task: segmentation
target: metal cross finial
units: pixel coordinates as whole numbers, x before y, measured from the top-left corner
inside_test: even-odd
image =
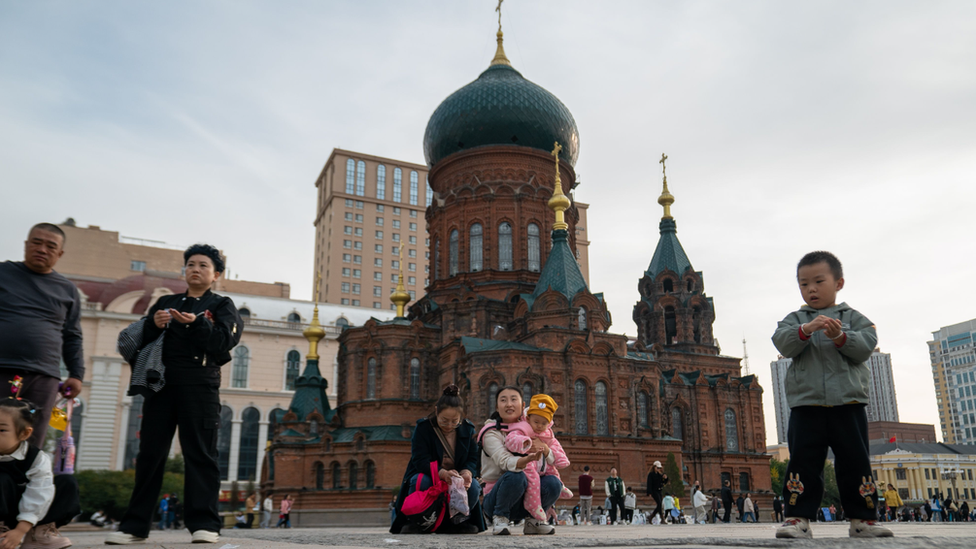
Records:
[[[500,32],[502,27],[501,24],[501,7],[504,0],[498,0],[498,4],[495,10],[498,14],[498,18],[499,32]]]
[[[554,143],[554,148],[550,155],[552,155],[558,159],[558,155],[561,150],[562,150],[562,146],[557,142]]]
[[[665,162],[668,158],[666,154],[662,153],[662,157],[659,161],[662,165],[663,174],[666,178],[666,166]]]

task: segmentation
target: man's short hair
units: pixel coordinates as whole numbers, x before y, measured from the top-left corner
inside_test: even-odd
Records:
[[[590,467],[588,466],[584,466],[584,472],[588,472],[590,469]]]
[[[826,251],[815,251],[807,254],[800,260],[797,266],[797,276],[801,267],[814,265],[820,263],[827,263],[835,279],[839,279],[843,278],[843,271],[841,263],[838,258],[831,253]]]
[[[225,268],[225,262],[218,249],[208,244],[194,244],[188,248],[184,253],[184,265],[188,262],[189,258],[195,255],[203,255],[208,257],[212,260],[215,273],[223,273]]]
[[[45,222],[41,222],[43,223],[38,223],[30,228],[29,235],[35,230],[41,230],[50,232],[61,236],[62,242],[61,244],[63,248],[66,241],[66,235],[62,229],[58,225]]]

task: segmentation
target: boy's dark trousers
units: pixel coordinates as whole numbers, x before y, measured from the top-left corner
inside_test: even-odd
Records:
[[[35,526],[52,523],[59,528],[67,524],[80,513],[79,491],[77,481],[73,475],[62,474],[54,476],[55,496],[45,516],[39,520]],[[18,525],[17,516],[19,512],[19,502],[25,490],[13,477],[7,474],[0,474],[0,519],[7,528],[13,529]]]
[[[610,496],[611,505],[610,514],[610,518],[611,522],[616,522],[619,516],[622,521],[624,518],[624,512],[623,497],[617,496]]]
[[[788,439],[791,458],[788,465],[783,490],[785,516],[815,519],[824,493],[824,480],[823,473],[828,447],[833,450],[836,462],[835,470],[842,506],[846,517],[865,520],[876,520],[878,504],[875,480],[871,478],[872,473],[869,455],[866,404],[850,404],[836,407],[804,406],[792,408],[789,422]],[[792,480],[797,477],[802,486],[802,493]]]
[[[148,537],[153,513],[156,508],[162,484],[165,464],[178,426],[181,448],[185,462],[184,494],[182,498],[184,523],[191,532],[199,530],[219,532],[222,524],[217,507],[220,488],[220,473],[217,457],[217,438],[220,420],[219,388],[208,385],[181,385],[167,384],[161,391],[146,398],[140,430],[140,445],[136,463],[135,484],[128,508],[119,526],[120,531],[139,537]]]

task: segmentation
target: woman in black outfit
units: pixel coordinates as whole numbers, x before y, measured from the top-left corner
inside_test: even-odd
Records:
[[[218,541],[222,520],[218,513],[220,474],[217,458],[217,438],[220,421],[219,389],[221,378],[220,367],[231,360],[230,350],[239,342],[243,329],[242,320],[232,300],[212,292],[210,288],[224,270],[224,261],[216,247],[197,243],[184,251],[186,292],[162,297],[151,307],[144,320],[142,346],[149,345],[164,334],[161,361],[165,367],[163,388],[145,397],[139,451],[136,460],[135,484],[129,505],[117,531],[107,537],[106,544],[115,545],[141,543],[148,537],[153,513],[163,480],[164,466],[177,426],[185,462],[184,521],[195,543],[214,543]]]
[[[407,517],[401,513],[404,497],[416,491],[418,475],[424,475],[420,489],[425,490],[431,487],[431,462],[437,462],[439,478],[450,484],[455,477],[462,478],[467,489],[467,496],[470,509],[467,519],[455,525],[447,513],[436,533],[463,533],[474,534],[486,530],[479,500],[481,488],[476,478],[479,470],[480,449],[477,443],[475,427],[469,420],[463,419],[463,404],[457,385],[449,385],[437,402],[433,414],[418,421],[412,439],[411,457],[406,470],[396,504],[396,516],[390,530],[392,534],[407,533],[420,533],[420,529],[409,522]]]
[[[656,506],[647,520],[649,524],[654,516],[659,515],[662,523],[665,519],[663,512],[663,498],[662,493],[664,484],[668,481],[667,475],[663,473],[662,465],[660,461],[655,461],[648,475],[646,484],[647,488],[647,495],[654,499]]]

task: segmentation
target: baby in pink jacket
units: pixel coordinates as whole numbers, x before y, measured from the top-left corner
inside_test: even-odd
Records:
[[[512,453],[524,455],[530,453],[533,440],[537,438],[548,446],[554,457],[554,464],[548,465],[544,457],[537,461],[527,464],[523,471],[528,481],[528,485],[524,498],[524,506],[533,518],[544,521],[547,513],[541,506],[540,475],[551,475],[561,479],[558,470],[569,466],[570,462],[563,448],[552,432],[552,420],[557,407],[555,402],[550,396],[543,394],[536,394],[531,399],[525,415],[525,420],[509,425],[505,441],[506,448]],[[573,493],[563,485],[560,498],[573,498]]]

